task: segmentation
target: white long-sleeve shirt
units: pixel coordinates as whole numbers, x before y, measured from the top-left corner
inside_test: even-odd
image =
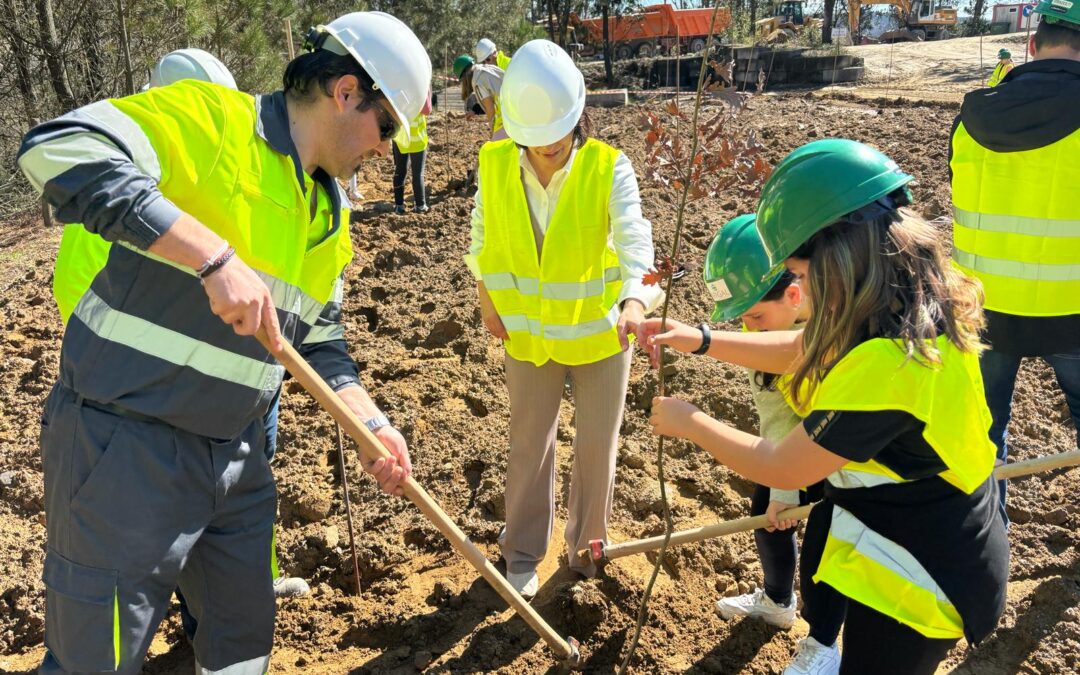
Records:
[[[659,286],[646,286],[641,279],[654,263],[655,257],[651,224],[641,213],[639,188],[633,168],[628,158],[619,151],[614,167],[613,183],[608,206],[610,222],[609,241],[618,258],[623,284],[618,300],[620,304],[627,299],[639,300],[645,307],[646,312],[652,311],[662,302],[664,295]],[[541,183],[524,150],[520,151],[521,178],[532,219],[545,235],[555,211],[563,186],[576,158],[576,147],[563,167],[555,172],[545,189]],[[484,209],[481,190],[477,189],[471,217],[471,249],[463,259],[476,279],[482,280],[477,259],[484,245]]]

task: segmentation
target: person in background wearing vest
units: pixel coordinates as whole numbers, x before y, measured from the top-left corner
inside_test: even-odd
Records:
[[[605,539],[613,496],[617,442],[631,362],[630,340],[645,315],[659,304],[663,292],[641,281],[654,259],[651,225],[641,214],[637,181],[626,155],[588,136],[584,78],[564,50],[546,40],[533,40],[517,51],[507,72],[502,94],[508,140],[486,144],[480,152],[480,178],[472,218],[472,245],[465,261],[477,280],[482,319],[488,331],[503,340],[510,407],[509,452],[505,493],[506,523],[500,542],[509,582],[527,598],[538,589],[537,565],[544,559],[553,530],[558,412],[568,374],[572,382],[576,427],[565,539],[570,555],[569,568],[587,577],[596,575],[593,561],[575,556],[592,539]]]
[[[986,86],[991,88],[997,86],[1004,78],[1015,66],[1011,58],[1011,52],[1007,49],[999,49],[998,55],[999,61],[996,65],[992,74],[988,81]]]
[[[715,322],[740,318],[745,331],[785,331],[801,329],[810,315],[810,305],[792,273],[785,269],[772,271],[757,231],[755,214],[745,214],[727,223],[716,233],[706,253],[704,280],[715,305],[710,319]],[[821,499],[824,486],[820,481],[804,490],[780,490],[757,484],[751,499],[750,516],[767,515],[772,526],[754,531],[755,539],[764,575],[764,587],[747,594],[719,599],[715,605],[718,614],[728,620],[738,617],[756,618],[787,630],[794,624],[797,607],[797,596],[794,591],[797,554],[796,521],[777,519],[779,512]],[[832,602],[818,613],[807,637],[800,641],[795,660],[784,671],[784,675],[823,675],[837,672],[841,658],[836,643],[846,609],[845,597],[834,592]],[[786,377],[748,369],[749,381],[758,415],[761,437],[775,443],[780,442],[803,418],[793,407]],[[683,324],[668,319],[669,329]]]
[[[266,673],[273,641],[275,604],[271,565],[277,490],[265,454],[264,417],[281,384],[283,369],[253,336],[263,333],[272,346],[289,340],[387,448],[392,458],[364,465],[388,492],[401,494],[400,482],[412,472],[405,441],[362,387],[340,323],[343,273],[352,256],[346,200],[335,179],[348,177],[365,159],[388,154],[390,138],[419,113],[431,79],[431,62],[415,34],[393,16],[374,12],[349,14],[310,31],[305,52],[286,66],[283,91],[257,97],[190,79],[133,96],[93,103],[29,131],[19,151],[19,166],[65,222],[76,222],[112,243],[107,262],[75,305],[63,336],[59,380],[45,402],[41,438],[47,516],[45,654],[39,673],[138,672],[178,584],[198,625],[193,641],[197,672]]]
[[[64,228],[58,252],[53,282],[54,297],[65,325],[78,302],[107,261],[111,242],[89,231],[80,223],[68,223]],[[236,90],[237,86],[232,75],[221,61],[206,51],[194,47],[172,51],[160,59],[151,72],[150,81],[141,91],[188,79],[210,82]],[[271,552],[275,559],[272,564],[275,596],[294,596],[306,594],[311,590],[303,578],[280,576],[275,550]],[[278,424],[279,393],[272,401],[264,418],[267,443],[264,451],[269,462],[275,454]],[[181,602],[181,613],[185,626],[194,625],[182,596],[178,594]],[[195,634],[192,628],[188,636]]]
[[[477,102],[483,109],[493,141],[502,140],[508,137],[504,128],[502,110],[500,100],[500,93],[504,77],[504,71],[496,66],[475,63],[473,57],[467,54],[457,56],[452,66],[454,74],[460,81],[462,101],[467,101],[470,94],[474,94]]]
[[[424,175],[428,138],[426,116],[432,112],[431,93],[429,88],[428,95],[420,114],[410,122],[408,133],[395,137],[393,145],[393,156],[395,168],[393,176],[393,190],[396,215],[404,215],[406,211],[404,203],[405,179],[411,163],[412,169],[412,186],[416,213],[427,213],[429,208],[426,202],[426,191]]]
[[[476,63],[486,65],[495,66],[505,71],[510,62],[511,58],[498,49],[493,41],[487,38],[481,38],[474,47],[473,54]]]
[[[931,675],[961,637],[975,647],[994,630],[1005,606],[1009,551],[1005,528],[996,511],[993,444],[986,437],[991,418],[983,395],[978,361],[983,320],[978,283],[951,266],[937,232],[927,223],[901,208],[912,201],[906,184],[913,179],[882,153],[855,141],[832,139],[805,144],[779,163],[764,187],[757,215],[758,232],[775,271],[786,265],[808,293],[813,311],[803,331],[712,334],[707,330],[674,324],[659,335],[659,320],[643,324],[641,340],[654,349],[664,343],[682,352],[698,351],[757,370],[789,376],[793,403],[808,415],[778,443],[729,427],[678,398],[655,398],[650,421],[656,434],[689,439],[733,470],[757,483],[790,490],[826,479],[824,499],[811,510],[799,565],[804,617],[815,626],[823,609],[834,610],[836,593],[847,596],[840,673]]]
[[[986,397],[993,420],[989,436],[997,448],[998,462],[1006,462],[1013,392],[1021,359],[1041,356],[1054,370],[1075,426],[1080,430],[1080,200],[1076,199],[1080,178],[1080,21],[1080,2],[1045,0],[1033,10],[1043,16],[1027,46],[1034,59],[1010,71],[998,86],[966,94],[950,140],[950,165],[953,206],[953,259],[960,269],[983,282],[987,323],[984,339],[989,346],[980,359]],[[1008,524],[1005,506],[1007,480],[999,481],[1000,513]]]

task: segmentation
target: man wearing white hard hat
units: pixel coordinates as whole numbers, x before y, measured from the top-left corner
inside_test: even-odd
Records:
[[[567,374],[571,378],[576,421],[574,453],[565,536],[570,568],[587,577],[596,574],[592,561],[575,555],[593,539],[605,539],[614,485],[616,448],[630,368],[630,343],[645,314],[660,304],[662,291],[641,281],[654,259],[651,224],[642,216],[637,181],[625,154],[588,136],[584,78],[565,51],[548,40],[533,40],[517,50],[506,72],[501,92],[504,124],[510,139],[486,144],[480,152],[479,187],[472,216],[472,245],[465,261],[477,280],[482,319],[489,332],[503,341],[510,408],[510,431],[506,486],[506,526],[500,541],[510,583],[527,597],[539,587],[536,569],[545,556],[553,529],[556,458],[555,450],[560,404]]]
[[[420,112],[430,83],[431,62],[416,36],[401,21],[381,12],[350,13],[311,31],[305,52],[286,66],[283,91],[255,97],[210,83],[186,80],[134,96],[94,103],[31,130],[19,151],[19,166],[65,222],[75,222],[116,245],[69,317],[61,349],[60,377],[45,403],[41,437],[47,516],[45,657],[39,673],[137,672],[178,583],[199,626],[193,640],[197,673],[267,673],[273,641],[275,604],[271,570],[272,528],[276,510],[276,490],[266,457],[263,417],[280,388],[284,370],[253,336],[262,332],[275,347],[290,341],[377,437],[392,457],[364,465],[388,492],[400,494],[400,482],[412,471],[405,441],[361,386],[340,322],[343,270],[352,257],[347,202],[335,178],[347,178],[366,159],[387,154],[391,138]]]
[[[511,58],[498,49],[493,41],[487,38],[481,38],[474,47],[473,54],[476,63],[496,66],[505,71],[511,60]]]

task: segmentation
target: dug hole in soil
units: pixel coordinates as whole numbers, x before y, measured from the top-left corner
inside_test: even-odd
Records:
[[[343,322],[365,383],[409,441],[417,479],[493,561],[499,557],[495,541],[503,522],[508,416],[501,348],[482,328],[472,278],[460,258],[468,248],[471,199],[456,190],[479,149],[483,125],[437,114],[432,117],[427,177],[432,211],[398,217],[389,212],[391,162],[381,159],[365,166],[351,232],[357,256],[348,273]],[[351,443],[347,447],[363,592],[355,593],[333,422],[291,382],[282,402],[280,448],[274,463],[280,498],[278,541],[283,571],[311,582],[310,596],[280,600],[272,672],[547,672],[557,659],[407,500],[387,497],[359,470]],[[0,321],[0,671],[31,671],[43,655],[44,593],[41,578],[45,534],[38,422],[43,400],[56,377],[62,328],[49,289],[60,230],[45,230],[40,222],[22,221],[0,225]],[[945,670],[981,674],[1077,672],[1080,652],[1080,560],[1077,555],[1080,472],[1061,471],[1014,481],[1009,491],[1012,557],[1008,607],[997,632],[972,654],[962,642],[949,656]],[[807,632],[804,622],[785,632],[754,621],[724,622],[713,613],[713,601],[761,584],[761,570],[750,533],[674,548],[657,583],[633,672],[780,673]],[[916,176],[917,209],[948,235],[949,189],[946,142],[956,106],[834,100],[792,93],[753,98],[739,124],[756,130],[771,163],[811,139],[843,135],[876,145]],[[571,458],[572,407],[564,403],[558,434],[559,511],[551,548],[541,570],[542,589],[532,604],[559,634],[581,640],[585,671],[612,671],[628,641],[653,558],[641,554],[612,561],[597,580],[579,581],[564,568],[561,529]],[[611,537],[615,542],[662,532],[654,440],[646,416],[656,380],[641,352],[635,354],[621,436]],[[684,528],[747,515],[752,486],[688,443],[672,442],[666,466],[676,527]],[[1022,368],[1010,432],[1014,459],[1072,449],[1075,437],[1063,397],[1045,363],[1028,361]],[[669,392],[690,399],[721,420],[755,432],[756,416],[743,370],[701,358],[677,357]],[[710,237],[723,222],[754,207],[754,194],[735,193],[687,207],[683,261],[691,272],[675,285],[671,316],[696,323],[709,315],[700,268]],[[636,126],[640,105],[614,110],[591,110],[595,136],[625,151],[641,172],[645,143]],[[192,662],[174,606],[152,646],[146,673],[189,674]],[[658,251],[670,249],[676,200],[662,189],[642,183],[643,213],[653,221]]]

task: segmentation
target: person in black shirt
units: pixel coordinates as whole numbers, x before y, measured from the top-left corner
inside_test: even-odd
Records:
[[[651,421],[655,433],[689,439],[737,472],[760,484],[787,490],[826,478],[825,499],[814,507],[808,523],[800,568],[803,614],[812,622],[825,603],[821,596],[838,592],[848,598],[840,673],[931,674],[961,636],[973,647],[993,631],[1004,608],[1009,553],[1004,525],[996,512],[997,489],[992,477],[995,451],[986,434],[991,420],[982,392],[978,361],[983,320],[978,283],[951,267],[935,229],[901,208],[910,204],[909,177],[879,151],[851,140],[828,139],[801,146],[778,165],[763,190],[757,218],[759,234],[775,270],[786,265],[808,292],[813,312],[803,331],[705,334],[701,330],[670,321],[663,332],[657,319],[646,323],[641,342],[654,350],[665,344],[684,352],[697,352],[766,372],[789,374],[793,403],[808,412],[803,422],[777,443],[744,433],[711,418],[690,403],[667,397],[654,398]]]

